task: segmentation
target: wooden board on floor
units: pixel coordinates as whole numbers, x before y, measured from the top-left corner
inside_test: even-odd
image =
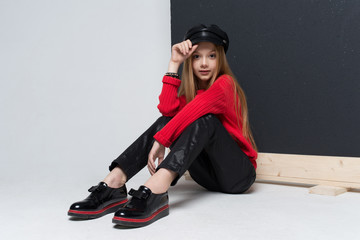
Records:
[[[325,195],[332,196],[336,196],[343,193],[347,192],[347,189],[342,187],[330,186],[317,185],[317,186],[312,187],[309,189],[309,193],[314,194]]]
[[[324,156],[302,155],[283,154],[265,153],[259,153],[257,162],[258,166],[257,171],[257,182],[269,182],[273,181],[278,182],[317,185],[334,186],[349,189],[360,189],[360,157],[342,157]]]

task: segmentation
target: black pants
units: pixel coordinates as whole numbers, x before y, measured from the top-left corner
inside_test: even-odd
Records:
[[[165,168],[174,171],[179,175],[172,183],[174,186],[179,179],[188,169],[192,178],[200,185],[209,190],[230,193],[243,193],[252,185],[255,180],[256,174],[253,165],[224,127],[215,115],[209,114],[198,119],[188,126],[170,147],[171,151],[157,168]],[[155,140],[153,136],[169,122],[172,118],[163,116],[158,119],[131,145],[116,159],[110,164],[110,171],[118,165],[126,174],[128,180],[147,165],[148,155]]]

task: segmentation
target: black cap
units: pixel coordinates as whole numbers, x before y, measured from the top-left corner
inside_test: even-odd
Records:
[[[223,46],[224,48],[225,53],[227,52],[229,45],[229,39],[226,33],[222,30],[216,25],[212,24],[213,25],[207,26],[202,24],[200,25],[195,26],[188,30],[184,37],[184,40],[189,39],[192,43],[193,44],[206,41],[211,42],[217,45]]]

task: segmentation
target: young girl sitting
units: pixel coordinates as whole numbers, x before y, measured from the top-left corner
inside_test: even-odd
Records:
[[[192,28],[185,34],[184,41],[174,45],[167,72],[163,78],[163,85],[158,108],[162,115],[133,143],[116,159],[110,165],[110,172],[103,181],[89,189],[91,193],[87,198],[71,205],[67,215],[79,218],[97,218],[109,213],[115,212],[113,223],[124,226],[139,227],[147,225],[169,214],[168,188],[176,184],[179,178],[188,170],[192,178],[200,185],[209,190],[233,194],[242,193],[249,189],[255,180],[256,159],[257,155],[256,146],[250,130],[246,100],[244,92],[237,82],[228,64],[225,54],[229,45],[228,35],[216,25],[200,25]],[[146,166],[152,176],[137,190],[131,189],[128,194],[133,197],[128,201],[125,183]],[[178,69],[184,62],[181,80],[178,74]],[[169,147],[171,151],[164,159],[165,147]]]

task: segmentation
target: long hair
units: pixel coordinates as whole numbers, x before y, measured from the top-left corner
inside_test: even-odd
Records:
[[[224,48],[221,46],[215,45],[216,57],[217,64],[216,69],[214,74],[210,80],[207,88],[209,88],[215,81],[218,77],[224,74],[231,76],[234,88],[234,95],[235,109],[237,118],[237,122],[238,126],[242,131],[243,136],[247,139],[256,152],[257,148],[250,128],[249,122],[247,102],[245,94],[243,90],[240,86],[231,70],[225,55]],[[193,72],[192,65],[193,58],[190,55],[185,61],[183,66],[182,75],[182,82],[179,89],[178,96],[185,95],[186,101],[189,102],[194,99],[196,95],[196,91],[199,90],[199,82]]]

